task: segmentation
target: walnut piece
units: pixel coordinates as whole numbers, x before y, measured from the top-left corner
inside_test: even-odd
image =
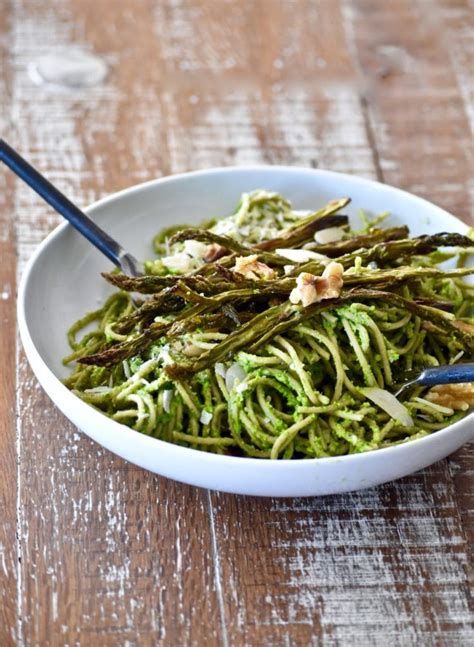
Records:
[[[461,410],[465,411],[474,405],[474,382],[440,385],[432,387],[425,396],[426,399],[436,404],[450,408],[454,410]]]
[[[296,286],[290,294],[290,301],[294,304],[301,302],[304,308],[323,299],[335,298],[339,296],[343,285],[343,276],[344,268],[340,263],[334,262],[330,262],[326,267],[321,277],[312,274],[303,272],[299,274],[296,280]]]
[[[251,255],[237,258],[233,270],[247,278],[256,280],[261,279],[272,279],[276,277],[274,270],[265,264],[258,261],[258,255]]]
[[[474,325],[468,322],[467,322],[460,320],[456,320],[452,323],[461,330],[470,334],[474,334]]]
[[[195,345],[189,340],[178,340],[172,344],[172,350],[176,352],[182,353],[186,356],[195,358],[202,354],[204,350]]]
[[[213,262],[229,254],[229,251],[224,247],[216,243],[212,243],[207,246],[207,252],[203,259],[207,262]]]

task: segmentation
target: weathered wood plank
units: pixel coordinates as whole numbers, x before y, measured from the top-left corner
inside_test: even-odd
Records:
[[[210,644],[216,644],[219,628],[206,494],[147,474],[100,449],[71,426],[49,401],[39,387],[22,354],[19,367],[20,503],[21,592],[18,611],[24,644],[139,644],[170,644],[191,644],[206,633]],[[162,136],[162,123],[154,93],[146,100],[153,77],[138,74],[144,56],[158,58],[147,4],[137,14],[135,2],[73,3],[64,0],[52,6],[44,0],[16,4],[12,55],[16,73],[12,83],[19,149],[68,194],[84,204],[105,193],[161,173],[160,157],[154,152]],[[53,92],[32,85],[26,67],[38,54],[73,45],[77,47],[94,47],[114,64],[107,85],[75,93]],[[20,266],[58,219],[26,188],[18,186],[15,210]],[[122,48],[126,33],[137,44],[134,57]]]
[[[29,645],[90,643],[104,645],[131,644],[190,644],[206,632],[211,645],[217,643],[218,607],[214,600],[214,587],[206,500],[203,492],[160,479],[126,463],[84,438],[53,408],[24,366],[25,385],[22,390],[24,413],[22,423],[21,518],[22,596],[20,609],[24,642]]]
[[[472,113],[474,24],[472,12],[464,1],[430,3],[429,9],[423,0],[416,3],[398,1],[384,7],[366,0],[346,5],[346,17],[352,24],[352,34],[365,85],[369,90],[369,114],[374,126],[375,142],[380,154],[384,180],[420,194],[439,204],[474,226],[474,151],[472,145]],[[448,459],[461,528],[464,533],[467,554],[472,556],[474,505],[474,472],[472,468],[472,442]]]
[[[165,96],[169,129],[169,147],[171,167],[174,172],[209,166],[268,162],[317,166],[375,177],[371,151],[365,136],[365,125],[348,52],[341,44],[344,37],[338,3],[303,1],[295,2],[264,0],[256,3],[227,3],[221,2],[157,4],[155,13],[157,35],[169,73]],[[321,130],[325,130],[325,145],[321,146]],[[295,11],[302,18],[294,21]]]
[[[443,20],[436,3],[427,3],[423,0],[416,3],[398,0],[388,3],[379,3],[371,0],[344,3],[344,15],[358,60],[384,181],[406,189],[427,198],[466,220],[472,218],[473,190],[472,180],[473,162],[471,140],[466,112],[454,69],[451,64],[449,43],[438,35],[443,32]]]
[[[14,644],[16,633],[17,570],[16,535],[16,448],[15,401],[15,370],[16,322],[15,312],[16,266],[14,232],[12,216],[13,206],[13,178],[0,173],[0,356],[2,363],[0,374],[0,644],[6,647]],[[11,18],[11,5],[8,1],[0,10],[0,33],[5,35],[0,40],[0,120],[0,136],[10,127],[11,121],[10,105],[11,89],[11,73],[8,54],[10,42],[8,37]]]
[[[446,460],[417,475],[373,490],[341,497],[282,503],[212,495],[224,593],[224,611],[231,642],[241,636],[243,644],[292,644],[417,645],[430,641],[461,645],[470,638],[470,623],[466,529]],[[410,66],[398,71],[389,97],[384,95],[385,72],[379,78],[361,55],[358,84],[353,78],[351,88],[362,88],[362,105],[366,115],[367,137],[362,144],[367,151],[375,143],[373,172],[379,171],[381,179],[422,193],[466,217],[468,172],[462,167],[453,192],[451,164],[437,168],[437,183],[429,159],[420,160],[420,149],[426,156],[430,145],[440,154],[447,150],[461,168],[467,152],[455,139],[455,130],[442,124],[441,112],[435,110],[432,129],[423,123],[427,116],[414,110],[420,104]],[[344,7],[350,50],[372,56],[371,42],[364,42],[363,35],[390,44],[404,37],[408,2],[392,10],[389,4],[371,3],[353,12]],[[434,110],[438,97],[449,102],[462,122],[462,109],[454,86],[436,94],[439,77],[450,72],[448,59],[441,60],[442,53],[428,51],[428,62],[434,56],[436,69],[426,70],[427,86],[421,99],[432,96],[429,106]],[[317,117],[307,129],[320,135],[315,149],[324,150],[332,138],[330,125]],[[343,146],[348,137],[337,142],[341,170],[350,170],[354,151]],[[336,133],[343,130],[349,114],[339,113],[333,104],[326,114],[330,114]],[[288,133],[298,128],[301,111],[294,111],[293,120],[285,125]],[[402,98],[413,96],[417,101],[402,114]],[[301,153],[296,141],[288,155],[297,163]],[[416,43],[419,29],[412,23],[407,37]],[[424,36],[424,47],[435,41],[433,34]],[[268,121],[272,122],[273,110],[265,105]],[[351,122],[359,120],[355,109]],[[403,131],[405,118],[411,126]],[[389,33],[382,31],[386,21]]]
[[[474,13],[471,0],[438,0],[438,10],[434,12],[425,12],[425,19],[432,23],[433,27],[437,32],[450,58],[457,82],[461,99],[463,100],[465,110],[469,120],[471,135],[474,131],[474,72],[473,68],[474,54]]]
[[[471,616],[468,599],[469,593],[465,570],[468,566],[463,535],[460,531],[457,509],[447,467],[445,460],[423,472],[392,484],[348,495],[290,501],[278,500],[273,501],[218,495],[215,499],[216,534],[220,538],[222,581],[226,584],[225,609],[230,634],[236,641],[241,634],[243,644],[290,645],[376,645],[465,644],[469,642]]]

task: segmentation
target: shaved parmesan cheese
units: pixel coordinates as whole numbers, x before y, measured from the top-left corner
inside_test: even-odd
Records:
[[[230,218],[224,218],[217,221],[217,223],[213,226],[212,230],[217,234],[222,235],[230,235],[236,232],[236,226],[234,220]]]
[[[185,240],[184,243],[184,251],[190,256],[195,259],[199,259],[200,260],[204,259],[207,254],[208,250],[208,245],[199,241],[195,240]]]
[[[232,390],[236,387],[238,383],[242,382],[246,378],[246,373],[244,369],[237,363],[233,363],[229,369],[227,370],[225,379],[226,383],[226,387],[228,391]]]
[[[205,425],[208,425],[211,421],[213,417],[213,414],[203,409],[200,416],[200,422]]]
[[[131,376],[130,368],[127,360],[123,360],[122,364],[125,377],[127,378],[125,379],[129,379]]]
[[[244,382],[237,384],[237,386],[235,388],[236,392],[240,394],[246,391],[248,387],[248,384]]]
[[[338,241],[342,239],[344,234],[343,230],[339,227],[330,227],[316,232],[314,235],[314,240],[319,244],[327,244]]]
[[[178,253],[170,256],[166,256],[161,259],[162,263],[169,269],[173,271],[184,273],[188,272],[192,270],[194,266],[193,261],[186,253]]]
[[[301,249],[292,249],[280,248],[275,250],[275,253],[296,263],[303,263],[308,262],[311,260],[315,260],[319,261],[324,264],[330,263],[330,259],[326,256],[309,250]]]
[[[173,389],[168,389],[163,392],[163,408],[166,413],[170,413],[171,407],[171,403],[173,395]]]
[[[165,344],[165,345],[161,347],[157,358],[160,362],[161,360],[165,366],[170,364],[174,362],[171,356],[169,351],[170,347],[169,344]]]
[[[112,390],[110,387],[106,386],[97,386],[97,387],[86,389],[84,391],[85,393],[96,394],[103,394],[108,393]]]
[[[292,214],[302,218],[307,217],[313,213],[311,210],[293,210]]]
[[[224,378],[225,378],[226,374],[226,368],[224,364],[220,362],[219,362],[215,364],[215,373],[220,376]]]
[[[412,427],[414,424],[413,420],[405,406],[392,394],[386,390],[376,387],[360,388],[361,393],[375,404],[385,411],[388,415],[401,424],[406,427]]]

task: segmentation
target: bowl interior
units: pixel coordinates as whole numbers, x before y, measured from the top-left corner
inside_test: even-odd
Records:
[[[212,170],[157,180],[117,194],[98,203],[88,210],[89,214],[127,249],[141,259],[153,257],[151,239],[161,228],[177,223],[194,224],[213,216],[225,216],[233,211],[242,192],[260,188],[278,191],[290,199],[296,209],[316,209],[335,197],[350,196],[353,200],[345,211],[356,224],[360,208],[371,214],[390,211],[386,225],[407,223],[413,235],[443,231],[466,231],[465,225],[439,208],[414,196],[384,185],[340,174],[307,169],[276,167],[258,167]],[[46,364],[59,379],[69,374],[61,360],[69,351],[66,336],[67,328],[86,312],[97,308],[111,290],[99,273],[111,270],[111,264],[70,226],[66,225],[59,228],[43,243],[29,264],[24,290],[24,317],[33,344]]]

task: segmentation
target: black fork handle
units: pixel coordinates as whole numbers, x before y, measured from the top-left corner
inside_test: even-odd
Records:
[[[26,183],[54,209],[69,221],[71,225],[104,254],[113,263],[119,267],[122,267],[122,260],[126,254],[125,250],[112,238],[96,224],[82,211],[17,152],[2,139],[0,139],[0,159],[19,177]]]

